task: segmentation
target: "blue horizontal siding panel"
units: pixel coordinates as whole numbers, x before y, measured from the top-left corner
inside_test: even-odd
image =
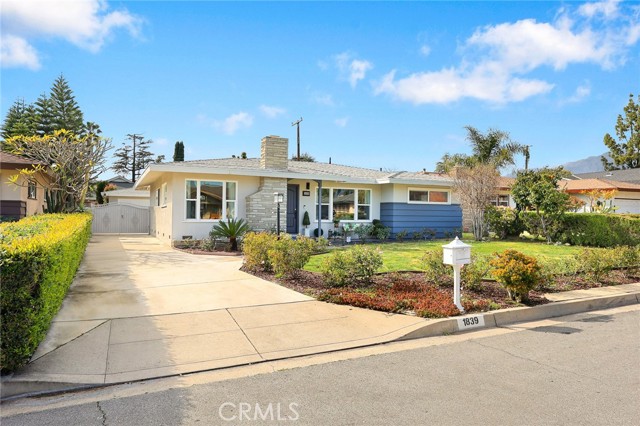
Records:
[[[390,203],[381,203],[380,208],[380,219],[383,224],[391,228],[392,237],[404,230],[412,233],[417,231],[422,232],[426,228],[434,229],[437,233],[437,237],[443,237],[446,232],[450,232],[462,229],[462,210],[460,205],[454,204],[448,205],[426,204]]]

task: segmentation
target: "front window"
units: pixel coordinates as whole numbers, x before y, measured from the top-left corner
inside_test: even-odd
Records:
[[[332,189],[323,188],[321,202],[321,220],[371,220],[371,190],[367,189],[342,189],[338,188]]]
[[[186,219],[203,220],[219,220],[224,218],[228,219],[236,217],[237,193],[237,186],[235,182],[230,182],[201,180],[186,180]]]
[[[35,181],[29,181],[28,184],[28,198],[31,199],[36,199],[37,197],[37,186]]]
[[[509,205],[509,196],[507,195],[499,195],[490,203],[495,206],[508,207]]]
[[[410,188],[408,192],[408,202],[411,203],[438,204],[448,204],[450,199],[450,195],[449,191],[434,190],[420,189],[412,189]]]

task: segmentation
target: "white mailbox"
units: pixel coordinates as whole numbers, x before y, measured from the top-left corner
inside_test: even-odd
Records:
[[[450,265],[458,265],[469,264],[471,260],[471,246],[461,241],[456,237],[454,241],[450,242],[449,244],[443,245],[443,263]]]

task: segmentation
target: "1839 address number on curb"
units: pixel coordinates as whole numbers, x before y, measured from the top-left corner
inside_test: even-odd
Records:
[[[484,317],[483,315],[477,315],[473,316],[469,316],[460,318],[457,319],[458,325],[458,330],[464,330],[474,328],[483,327],[485,326]]]

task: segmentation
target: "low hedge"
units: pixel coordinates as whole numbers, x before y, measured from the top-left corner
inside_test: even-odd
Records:
[[[554,240],[573,245],[601,247],[611,247],[619,245],[627,245],[632,246],[640,244],[640,215],[607,214],[595,213],[565,213],[555,228]],[[516,217],[515,211],[511,209],[497,208],[492,207],[486,210],[490,229],[501,238],[510,237],[516,237],[525,230],[533,235],[537,235],[542,232],[535,212],[523,211]]]
[[[91,235],[91,215],[87,213],[76,213],[72,214],[48,214],[32,216],[13,223],[0,224],[0,277],[2,285],[0,291],[0,306],[2,317],[0,328],[0,367],[3,372],[12,371],[26,364],[46,334],[52,320],[59,309],[78,268]]]
[[[632,246],[640,244],[640,219],[630,215],[608,214],[574,213],[564,215],[562,227],[563,231],[560,234],[560,241],[574,245],[601,247],[612,247],[618,245],[627,245]]]

